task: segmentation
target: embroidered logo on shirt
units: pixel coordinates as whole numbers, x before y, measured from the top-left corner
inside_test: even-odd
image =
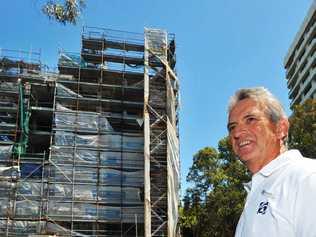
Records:
[[[261,214],[264,215],[265,214],[269,204],[269,202],[261,202],[259,205],[259,207],[257,211],[257,214]]]

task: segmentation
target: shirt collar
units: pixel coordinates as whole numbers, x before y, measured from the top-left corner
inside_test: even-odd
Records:
[[[252,181],[250,181],[246,183],[243,183],[243,186],[247,193],[249,193],[251,189],[252,185]]]
[[[288,150],[278,156],[273,160],[261,169],[260,171],[253,175],[251,181],[246,183],[243,183],[244,188],[248,194],[253,187],[251,186],[256,186],[256,184],[261,182],[264,178],[269,176],[275,171],[279,169],[290,162],[291,162],[298,158],[302,158],[303,157],[299,151],[297,150]]]
[[[295,159],[299,158],[303,158],[302,157],[301,153],[297,150],[289,150],[282,153],[274,159],[261,169],[258,173],[266,177],[270,176],[273,172],[281,168],[282,167]]]

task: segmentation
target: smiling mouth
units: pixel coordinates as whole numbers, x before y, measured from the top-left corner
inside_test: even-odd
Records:
[[[241,141],[238,145],[239,148],[241,148],[250,144],[251,142],[248,140],[243,140],[245,141]]]

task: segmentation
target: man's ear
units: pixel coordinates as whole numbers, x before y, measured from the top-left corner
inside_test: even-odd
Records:
[[[289,123],[287,118],[281,118],[279,122],[277,124],[277,137],[282,140],[286,137],[287,137],[289,128]]]

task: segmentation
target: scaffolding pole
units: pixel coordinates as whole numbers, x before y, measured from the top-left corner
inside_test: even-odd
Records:
[[[144,156],[144,237],[151,237],[151,209],[150,188],[151,184],[150,181],[150,123],[149,110],[148,112],[149,106],[149,80],[148,69],[149,65],[148,60],[149,55],[147,38],[145,36],[144,45],[144,101]]]

